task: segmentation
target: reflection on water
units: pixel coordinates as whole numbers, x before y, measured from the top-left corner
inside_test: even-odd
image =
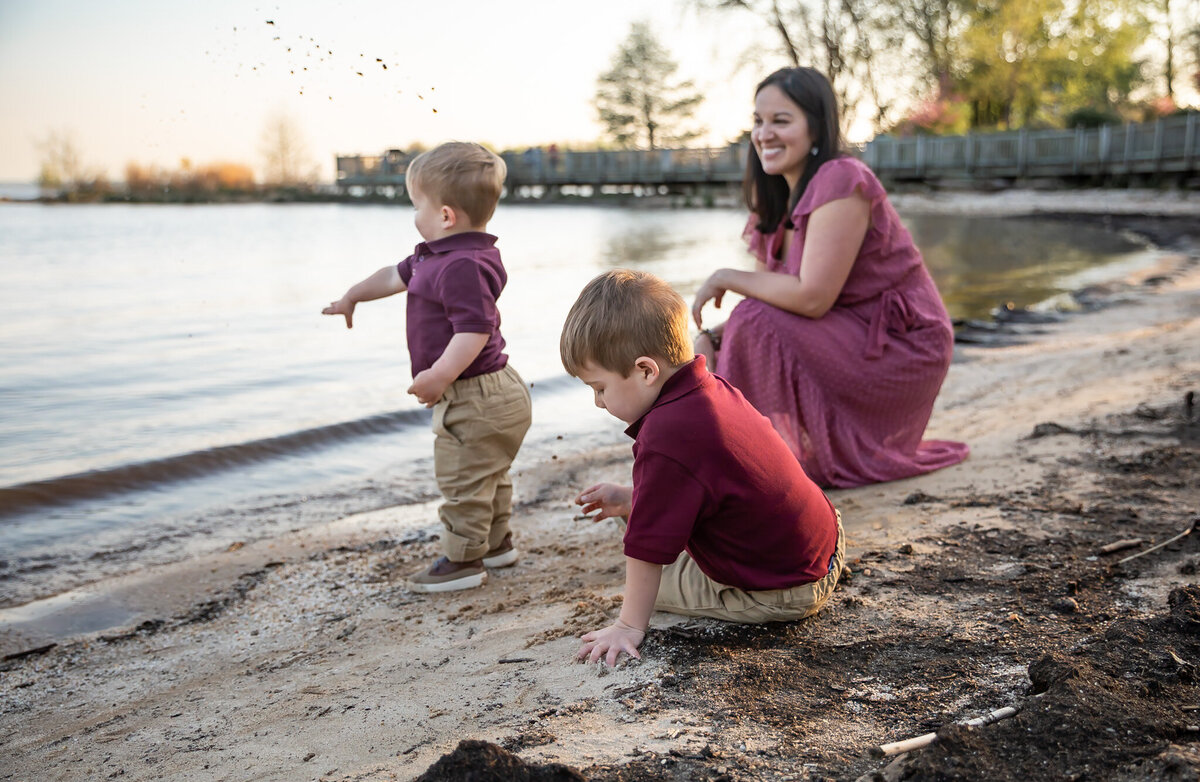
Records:
[[[985,319],[1001,306],[1030,307],[1069,290],[1083,271],[1095,270],[1142,253],[1146,246],[1128,237],[1087,224],[1031,218],[1003,218],[967,216],[916,215],[903,218],[940,290],[952,319]],[[688,299],[709,273],[722,266],[752,269],[753,262],[740,239],[741,212],[717,211],[705,226],[695,219],[696,212],[688,213],[686,222],[679,213],[663,212],[643,216],[605,237],[601,256],[606,268],[632,267],[660,274]],[[731,296],[721,311],[706,313],[718,323],[738,298]]]
[[[1031,306],[1065,291],[1072,278],[1082,271],[1115,261],[1144,249],[1142,245],[1118,234],[1082,224],[1026,218],[998,218],[919,215],[905,219],[953,318],[984,318],[996,307],[1010,302],[1019,307]]]
[[[696,240],[695,237],[688,237],[670,233],[654,226],[639,226],[630,230],[612,235],[606,240],[603,255],[605,263],[611,268],[636,267],[646,263],[669,257],[673,254],[682,257],[687,248],[680,245]]]

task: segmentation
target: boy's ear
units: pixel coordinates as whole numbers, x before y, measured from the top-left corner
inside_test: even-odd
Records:
[[[646,356],[640,356],[635,360],[633,372],[647,385],[653,385],[658,379],[660,375],[660,368],[656,359]]]
[[[446,205],[442,205],[440,214],[442,222],[444,228],[449,229],[454,228],[458,220],[458,216],[456,212],[452,207]]]

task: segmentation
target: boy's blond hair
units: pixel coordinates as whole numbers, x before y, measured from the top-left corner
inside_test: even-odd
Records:
[[[426,198],[464,213],[470,221],[472,227],[483,227],[491,219],[501,194],[506,174],[506,165],[502,159],[479,144],[468,142],[447,142],[421,154],[410,163],[406,172],[406,181],[410,187],[417,187]]]
[[[688,333],[688,314],[685,302],[665,281],[649,273],[617,268],[600,275],[586,285],[566,317],[560,340],[560,356],[569,375],[577,376],[585,364],[592,363],[628,378],[638,357],[645,356],[663,360],[675,368],[693,359],[694,353]]]

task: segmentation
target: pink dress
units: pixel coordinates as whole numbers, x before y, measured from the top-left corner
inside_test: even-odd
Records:
[[[772,271],[799,274],[809,215],[822,204],[859,193],[871,202],[871,223],[839,298],[826,314],[814,320],[750,298],[737,304],[726,323],[716,371],[733,384],[778,430],[811,478],[823,487],[851,487],[908,477],[955,464],[968,456],[966,443],[921,439],[952,357],[953,331],[942,300],[909,233],[888,200],[880,182],[864,163],[849,157],[826,162],[812,178],[792,215],[794,235],[786,258],[777,258],[785,228],[768,237],[753,230],[758,218],[752,217],[746,232],[751,252]]]

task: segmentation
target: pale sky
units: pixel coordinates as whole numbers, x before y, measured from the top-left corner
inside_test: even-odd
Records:
[[[697,12],[680,0],[607,0],[601,3],[566,0],[386,0],[278,0],[272,3],[243,0],[0,0],[0,181],[33,181],[39,171],[39,143],[53,133],[70,135],[86,162],[120,181],[128,161],[177,169],[183,157],[198,165],[222,161],[248,164],[261,172],[264,129],[270,117],[283,113],[293,118],[324,181],[331,180],[336,154],[377,154],[389,148],[454,139],[482,141],[503,148],[569,141],[591,142],[601,135],[592,101],[597,80],[635,20],[648,20],[679,66],[678,77],[692,79],[707,98],[696,117],[710,132],[699,142],[720,146],[749,126],[754,84],[783,61],[771,54],[772,33],[750,14]]]

